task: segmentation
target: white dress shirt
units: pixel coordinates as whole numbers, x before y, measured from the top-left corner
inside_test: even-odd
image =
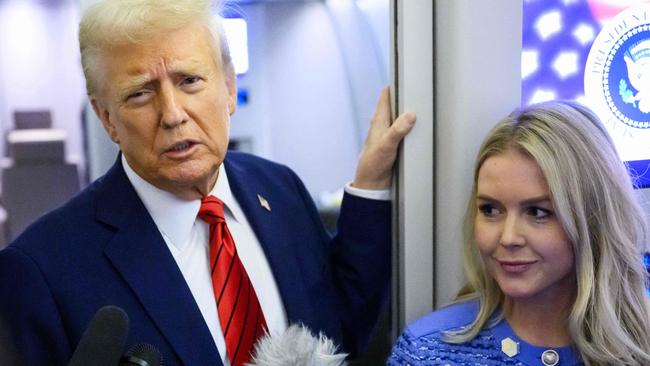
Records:
[[[134,172],[122,154],[122,163],[127,176],[157,227],[176,262],[202,314],[225,366],[230,366],[213,291],[209,260],[209,225],[197,217],[201,203],[200,200],[187,201],[179,198],[150,184]],[[224,213],[226,222],[237,247],[238,254],[245,268],[257,295],[270,333],[281,334],[288,326],[287,317],[278,287],[260,243],[255,235],[240,206],[232,194],[225,169],[222,163],[219,169],[218,180],[210,193],[224,202]],[[390,198],[390,190],[373,191],[354,188],[348,183],[345,188],[348,193],[365,198],[386,200]]]

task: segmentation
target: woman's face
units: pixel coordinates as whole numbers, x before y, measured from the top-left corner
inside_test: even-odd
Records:
[[[544,300],[565,298],[575,290],[574,256],[571,244],[555,213],[546,180],[537,163],[531,158],[514,149],[510,149],[503,153],[487,158],[478,171],[476,204],[477,208],[474,233],[475,240],[488,272],[495,279],[506,298],[513,300]]]

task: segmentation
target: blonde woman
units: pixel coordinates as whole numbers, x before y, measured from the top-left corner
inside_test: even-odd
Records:
[[[473,185],[465,220],[464,264],[468,282],[452,305],[437,311],[409,325],[398,340],[388,361],[391,365],[650,365],[650,303],[646,293],[646,274],[641,260],[648,238],[645,215],[635,199],[631,180],[602,124],[594,114],[585,107],[569,102],[547,102],[518,111],[499,123],[490,133],[481,147],[475,164]]]

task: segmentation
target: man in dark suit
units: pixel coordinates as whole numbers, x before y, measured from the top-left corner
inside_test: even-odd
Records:
[[[223,35],[210,13],[210,2],[194,0],[145,0],[138,3],[116,0],[107,0],[88,9],[80,24],[80,46],[90,102],[111,138],[122,152],[108,173],[62,207],[38,220],[0,254],[0,309],[12,331],[15,342],[29,364],[66,365],[94,313],[105,304],[123,307],[132,322],[127,344],[145,342],[155,345],[162,353],[166,365],[240,365],[247,361],[251,350],[241,344],[253,343],[262,332],[281,333],[290,323],[301,323],[332,338],[346,352],[356,353],[365,343],[388,291],[390,267],[390,203],[385,199],[399,142],[413,126],[415,116],[406,113],[391,124],[388,91],[383,90],[353,183],[346,189],[336,236],[332,239],[324,232],[314,205],[298,177],[288,168],[253,156],[226,151],[230,115],[235,112],[236,92],[234,72]]]

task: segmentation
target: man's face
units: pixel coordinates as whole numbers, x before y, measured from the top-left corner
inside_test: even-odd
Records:
[[[204,26],[193,24],[180,29],[163,33],[143,43],[118,45],[101,51],[97,59],[97,78],[98,92],[90,98],[94,108],[112,140],[119,146],[129,164],[139,176],[157,187],[187,199],[198,198],[208,193],[216,181],[218,169],[225,156],[228,142],[229,119],[235,108],[235,89],[234,80],[227,80],[210,41],[210,34]]]

